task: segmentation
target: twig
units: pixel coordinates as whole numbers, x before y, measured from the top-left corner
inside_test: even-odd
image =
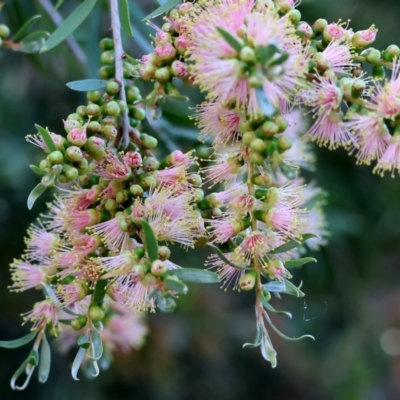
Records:
[[[123,61],[124,53],[122,45],[121,34],[121,27],[119,15],[118,4],[118,0],[110,0],[111,18],[112,30],[114,43],[115,63],[115,75],[116,81],[120,83],[120,89],[119,96],[121,101],[126,102],[125,86],[123,74]],[[126,111],[121,114],[122,135],[124,148],[127,148],[129,144],[129,129],[130,125],[127,111]]]
[[[48,14],[53,23],[58,27],[63,23],[63,19],[60,13],[56,10],[54,10],[54,7],[50,0],[38,0],[38,2],[42,7]],[[72,52],[75,56],[79,63],[84,67],[86,66],[86,56],[76,40],[71,34],[66,40],[67,44]]]

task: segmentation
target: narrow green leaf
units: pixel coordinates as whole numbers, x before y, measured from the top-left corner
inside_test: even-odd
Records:
[[[41,50],[43,52],[50,50],[55,47],[59,44],[77,29],[83,22],[90,13],[96,4],[98,0],[86,0],[76,8],[64,21],[52,34],[49,38],[45,43]]]
[[[47,172],[34,165],[30,165],[30,167],[33,171],[35,173],[39,175],[43,175],[47,174]]]
[[[189,97],[182,95],[170,95],[166,96],[167,99],[178,102],[188,102],[190,100]]]
[[[86,351],[87,350],[81,347],[78,351],[74,360],[71,370],[71,374],[74,380],[79,380],[77,377],[78,372],[81,365],[84,359]]]
[[[90,332],[91,332],[91,340],[92,338],[90,349],[91,350],[89,353],[89,358],[96,361],[100,359],[103,353],[103,345],[102,341],[101,336],[98,330],[93,328]]]
[[[164,296],[159,292],[157,292],[156,295],[158,308],[163,312],[168,313],[172,312],[175,308],[176,304],[172,297],[168,296],[169,297]]]
[[[282,162],[280,166],[281,171],[285,176],[287,178],[291,180],[295,179],[297,177],[297,173],[298,169],[291,166],[287,164]]]
[[[291,319],[292,318],[292,314],[288,312],[284,311],[279,311],[274,308],[266,299],[263,294],[261,297],[261,301],[265,309],[276,314],[282,314],[287,316]]]
[[[270,44],[266,46],[258,46],[257,48],[259,55],[261,63],[261,64],[265,65],[275,54],[278,50],[278,49],[274,44]]]
[[[284,266],[287,268],[294,268],[299,267],[307,263],[312,262],[316,262],[318,261],[314,258],[310,257],[304,257],[306,258],[294,259],[296,260],[291,260],[284,262]]]
[[[188,289],[187,285],[183,282],[179,280],[171,278],[173,277],[171,276],[172,277],[167,277],[164,281],[165,286],[169,289],[179,293],[182,294],[187,294],[188,290]]]
[[[281,293],[287,293],[285,294],[291,295],[297,297],[304,297],[305,295],[301,290],[289,281],[286,279],[284,279],[285,285],[285,290]]]
[[[57,308],[62,308],[62,307],[52,287],[46,283],[45,282],[41,282],[45,292],[45,295],[48,296],[53,303]]]
[[[33,27],[41,17],[41,15],[35,15],[26,21],[18,31],[13,35],[11,39],[13,42],[17,42],[21,40]]]
[[[160,15],[168,12],[172,9],[177,5],[181,3],[184,0],[168,0],[167,2],[162,5],[154,11],[145,17],[142,21],[145,21],[156,17]]]
[[[277,365],[277,361],[276,357],[277,353],[273,347],[271,340],[265,328],[263,328],[263,339],[261,345],[261,353],[265,360],[271,363],[272,368],[275,368]]]
[[[125,32],[129,37],[133,37],[133,33],[131,24],[128,0],[119,0],[119,10],[121,23],[122,27]]]
[[[99,279],[96,284],[94,291],[93,297],[93,301],[96,303],[102,302],[104,298],[106,293],[106,287],[108,283],[108,280],[106,279]]]
[[[40,362],[38,371],[39,381],[41,383],[45,383],[47,380],[50,372],[51,360],[51,352],[49,344],[47,340],[46,335],[44,335],[42,341],[40,352]]]
[[[312,238],[319,238],[319,236],[311,233],[307,233],[302,235],[302,241],[303,243],[308,240]]]
[[[31,54],[38,53],[41,49],[46,40],[50,35],[48,32],[44,31],[36,31],[29,34],[20,42],[22,46],[14,48],[15,51],[24,52],[24,53]]]
[[[301,244],[301,242],[294,240],[290,240],[290,241],[281,246],[278,247],[268,253],[269,254],[277,254],[289,251],[295,248]]]
[[[39,364],[39,354],[37,349],[33,348],[30,353],[28,357],[28,364],[29,364],[33,366],[38,366]]]
[[[312,340],[316,340],[315,339],[313,336],[309,335],[305,335],[298,337],[289,337],[282,333],[272,322],[268,315],[269,314],[264,314],[266,319],[269,324],[273,329],[276,333],[284,339],[290,341],[296,341],[301,340],[307,338],[311,338]]]
[[[285,283],[281,281],[272,281],[265,284],[264,283],[263,287],[270,292],[278,292],[276,293],[284,292],[285,288]]]
[[[262,342],[263,337],[262,332],[262,330],[258,324],[257,327],[257,331],[254,343],[244,343],[242,347],[243,348],[255,348],[260,346]]]
[[[256,88],[256,94],[259,104],[260,107],[262,111],[265,115],[266,117],[270,117],[274,115],[275,111],[274,107],[273,107],[268,98],[264,90],[263,86],[260,86]]]
[[[215,283],[219,282],[219,277],[216,273],[206,270],[191,268],[184,268],[180,269],[176,269],[167,272],[171,275],[175,275],[180,279],[185,282],[204,283]]]
[[[85,80],[81,80],[68,82],[66,85],[69,88],[76,91],[81,91],[85,92],[103,89],[105,88],[108,82],[107,80],[95,79],[87,79]]]
[[[22,346],[30,342],[34,339],[37,334],[37,331],[33,331],[28,334],[18,339],[13,340],[9,341],[0,341],[0,347],[10,349],[17,348]]]
[[[54,182],[57,176],[57,170],[55,170],[50,173],[49,173],[42,177],[41,184],[47,188],[48,187]]]
[[[33,365],[28,367],[29,357],[21,364],[21,365],[14,374],[11,379],[10,384],[11,388],[14,390],[24,390],[27,386],[29,382],[34,370],[34,369]],[[25,372],[26,372],[26,378],[24,384],[21,386],[17,386],[16,383],[17,379]]]
[[[91,343],[88,333],[86,332],[78,337],[77,344],[80,347],[84,349],[88,349],[90,347]]]
[[[283,53],[282,55],[275,59],[271,62],[268,65],[268,67],[280,65],[287,61],[290,56],[289,53]]]
[[[50,152],[56,151],[57,149],[50,134],[48,130],[36,124],[35,125],[35,126],[42,138],[47,147]]]
[[[219,33],[224,39],[232,48],[238,52],[240,52],[243,46],[242,45],[239,41],[228,32],[225,30],[219,27],[216,28]]]
[[[148,223],[148,222],[144,220],[140,220],[140,223],[142,227],[144,235],[144,240],[146,248],[147,254],[151,262],[152,262],[158,259],[158,245],[157,240],[152,228],[151,227]]]
[[[212,247],[217,254],[220,258],[223,261],[228,265],[240,270],[242,270],[246,268],[247,267],[240,267],[235,264],[225,257],[224,253],[216,246],[210,243],[207,243],[208,246]]]
[[[35,202],[40,196],[40,195],[44,193],[47,188],[47,186],[46,186],[41,183],[39,183],[30,193],[28,197],[27,204],[29,210],[31,210]]]
[[[64,0],[58,0],[55,6],[54,7],[54,11],[55,11],[63,4]]]

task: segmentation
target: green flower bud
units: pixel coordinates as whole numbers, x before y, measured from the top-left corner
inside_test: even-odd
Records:
[[[283,116],[279,115],[278,116],[274,118],[274,122],[278,127],[278,133],[282,133],[283,132],[287,129],[288,125],[288,122]]]
[[[263,165],[264,163],[264,158],[262,154],[255,152],[250,155],[250,160],[253,164],[258,165]]]
[[[70,182],[74,180],[78,177],[79,174],[77,169],[73,167],[66,165],[64,165],[63,168],[63,173],[65,177],[67,182]]]
[[[86,95],[87,100],[91,102],[96,103],[100,100],[101,96],[101,93],[98,91],[88,91]]]
[[[91,134],[97,134],[101,131],[102,127],[99,122],[95,121],[92,121],[88,123],[87,127],[87,131]]]
[[[76,318],[72,320],[71,321],[71,327],[75,330],[79,330],[83,328],[87,323],[87,317],[82,315],[81,315]]]
[[[127,101],[128,103],[132,103],[142,98],[139,88],[138,88],[134,86],[130,86],[126,87],[126,95]]]
[[[194,191],[194,196],[193,200],[196,204],[204,199],[204,191],[200,188],[195,188]]]
[[[68,133],[73,129],[79,128],[83,125],[78,121],[74,120],[67,120],[65,121],[64,122],[64,130]]]
[[[100,60],[101,64],[106,65],[114,65],[115,61],[114,51],[105,51],[103,52],[102,52],[100,56]]]
[[[187,178],[188,183],[192,184],[194,186],[201,187],[203,182],[201,177],[199,174],[191,173]]]
[[[156,178],[150,175],[147,176],[140,180],[140,184],[144,190],[148,190],[153,187],[155,187],[157,186],[157,182]]]
[[[86,117],[86,106],[82,105],[77,107],[76,112],[78,114],[80,118],[81,119],[85,117]]]
[[[259,186],[267,186],[271,184],[272,183],[272,179],[271,178],[268,174],[264,173],[263,174],[259,173],[258,174],[254,174],[251,178],[252,183],[253,183]]]
[[[86,148],[91,156],[93,158],[96,160],[101,158],[104,156],[105,152],[105,147],[104,140],[93,136],[88,139],[86,144]]]
[[[10,32],[10,31],[9,27],[3,24],[0,24],[0,38],[3,39],[7,38],[9,36]]]
[[[149,172],[153,171],[158,170],[160,166],[160,162],[154,157],[145,157],[143,160],[143,167],[142,167],[145,172]]]
[[[101,50],[105,51],[108,50],[113,50],[114,48],[114,44],[113,39],[109,38],[102,38],[100,42],[100,46]]]
[[[158,249],[158,253],[159,259],[163,261],[170,258],[171,253],[170,249],[166,246],[159,246]]]
[[[102,66],[99,70],[99,77],[105,80],[116,77],[115,76],[115,68],[112,66]]]
[[[66,156],[68,160],[73,162],[77,162],[81,160],[83,156],[82,152],[80,148],[76,146],[71,146],[66,149]]]
[[[115,81],[111,81],[107,83],[106,87],[106,91],[109,95],[113,96],[119,93],[121,87],[119,83]]]
[[[108,211],[114,211],[118,209],[119,205],[119,204],[116,200],[112,199],[108,199],[105,204],[105,209]]]
[[[146,275],[147,271],[147,269],[145,265],[141,264],[137,264],[133,266],[132,271],[133,276],[137,277],[142,278]]]
[[[88,104],[86,108],[86,112],[89,117],[99,116],[98,115],[100,114],[100,107],[96,104]]]
[[[147,149],[153,149],[157,147],[158,143],[157,139],[145,133],[142,133],[141,136],[141,142],[143,147]]]
[[[154,74],[155,79],[160,82],[163,83],[167,82],[170,78],[171,76],[170,71],[168,67],[163,67],[158,69],[157,69]]]
[[[287,136],[282,136],[278,138],[278,148],[283,152],[290,149],[292,147],[292,143],[291,139]]]
[[[211,216],[217,218],[221,216],[222,216],[223,213],[221,209],[216,207],[217,208],[212,208],[211,211]]]
[[[82,118],[78,113],[71,113],[73,114],[69,114],[67,118],[67,122],[69,120],[75,120],[81,122]]]
[[[105,110],[107,114],[115,117],[120,115],[120,108],[117,102],[115,101],[109,101],[106,105]]]
[[[139,73],[143,80],[151,80],[154,78],[157,67],[152,64],[152,63],[147,62],[143,64],[142,64],[139,69]]]
[[[87,159],[83,158],[77,163],[77,167],[81,169],[87,169],[88,167],[88,163]]]
[[[381,59],[381,54],[379,50],[372,48],[373,49],[369,49],[369,51],[366,57],[367,62],[371,63],[369,64],[377,65]]]
[[[39,168],[44,171],[48,169],[50,166],[48,162],[48,160],[44,159],[46,160],[41,160],[39,164]]]
[[[151,273],[155,276],[157,277],[162,275],[167,272],[167,268],[163,261],[160,260],[156,260],[152,262],[151,267]]]
[[[255,133],[252,131],[248,131],[244,133],[242,137],[242,143],[246,146],[250,146],[251,143],[256,137]]]
[[[351,94],[353,98],[359,98],[362,94],[366,87],[366,85],[365,81],[361,79],[358,79],[354,81],[354,82],[351,89]]]
[[[131,194],[129,190],[121,190],[123,191],[119,191],[116,195],[116,199],[115,199],[117,203],[122,204],[126,202],[131,198]]]
[[[131,193],[134,197],[138,197],[142,196],[142,195],[144,191],[143,189],[140,185],[134,184],[135,185],[131,185],[129,189]]]
[[[298,23],[301,19],[302,16],[301,15],[300,11],[296,9],[291,9],[288,13],[288,17],[290,21],[294,24]]]
[[[267,136],[272,136],[278,133],[279,132],[279,128],[277,124],[276,124],[272,121],[265,121],[260,128],[263,133]]]
[[[395,58],[399,57],[400,53],[400,48],[396,45],[391,45],[383,52],[382,56],[384,60],[388,62],[392,62],[394,59]]]
[[[328,21],[325,19],[319,18],[313,25],[313,31],[317,34],[322,33],[327,25],[328,25]]]
[[[146,115],[145,110],[144,110],[141,108],[133,106],[128,106],[129,112],[129,116],[135,119],[136,120],[141,121],[145,119]]]
[[[52,151],[48,156],[48,160],[49,160],[51,164],[62,164],[64,163],[64,159],[63,154],[59,151]]]
[[[385,70],[383,66],[373,66],[372,71],[372,76],[376,79],[384,79],[385,77]]]
[[[94,321],[100,321],[104,318],[105,314],[104,312],[99,306],[95,305],[96,306],[92,306],[89,310],[89,314],[90,318]]]
[[[123,77],[126,79],[131,79],[134,74],[135,74],[136,70],[134,66],[130,63],[126,61],[124,61],[123,64]]]
[[[256,59],[256,55],[254,50],[250,47],[248,46],[244,46],[240,51],[239,56],[240,60],[246,63],[254,63]]]
[[[256,138],[252,140],[249,147],[254,152],[260,153],[264,150],[265,146],[265,142],[262,139]]]
[[[248,291],[253,289],[255,285],[258,273],[254,270],[249,270],[249,271],[242,275],[239,280],[239,285],[240,289],[244,291]]]

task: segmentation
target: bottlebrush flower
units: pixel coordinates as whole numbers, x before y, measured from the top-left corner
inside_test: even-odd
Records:
[[[32,224],[28,232],[29,237],[25,239],[25,243],[27,247],[25,251],[25,258],[31,261],[35,260],[40,262],[44,260],[48,260],[49,256],[54,252],[60,242],[60,237],[57,233],[49,232],[43,225],[39,220],[39,226],[33,225]]]
[[[124,180],[128,178],[131,172],[124,155],[120,155],[120,159],[110,150],[105,150],[105,156],[99,160],[95,161],[96,168],[95,168],[94,172],[101,177],[108,179],[120,179]]]
[[[400,174],[400,133],[396,132],[391,138],[387,147],[381,158],[379,159],[378,163],[374,169],[374,173],[378,173],[379,175],[383,176],[386,171],[392,171],[392,177],[394,177],[394,171],[397,170]]]
[[[217,242],[218,243],[223,243],[227,241],[237,235],[251,224],[248,219],[239,220],[229,216],[224,218],[218,218],[204,221],[209,223],[211,229],[210,229],[213,239],[211,243]]]
[[[48,265],[36,265],[24,260],[14,260],[10,267],[11,273],[11,277],[13,284],[9,287],[11,291],[20,292],[33,288],[39,287],[47,275],[48,269]]]
[[[63,285],[61,284],[56,287],[55,292],[58,300],[63,307],[67,307],[80,300],[84,299],[87,293],[83,285],[79,284],[67,284]]]
[[[346,43],[336,40],[331,42],[322,53],[319,53],[326,64],[327,61],[326,67],[336,73],[348,73],[356,64],[352,62],[353,57],[350,46]],[[318,56],[317,58],[317,66],[318,64]]]
[[[35,330],[40,327],[46,324],[51,324],[53,327],[57,325],[58,321],[58,311],[55,305],[48,300],[44,300],[35,304],[33,310],[23,314],[24,324],[28,321],[33,323],[31,330]]]

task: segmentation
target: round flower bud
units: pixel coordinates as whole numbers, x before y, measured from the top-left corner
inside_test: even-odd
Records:
[[[292,147],[292,143],[291,139],[287,136],[282,136],[278,138],[278,144],[279,150],[283,151],[281,152],[288,150]]]
[[[93,117],[99,115],[100,113],[100,107],[96,104],[88,104],[86,108],[86,112],[89,117]]]
[[[265,147],[265,143],[262,139],[256,138],[251,141],[250,146],[249,146],[252,151],[255,152],[261,153],[264,149]]]
[[[356,48],[360,49],[365,47],[371,44],[375,41],[377,30],[373,24],[368,30],[357,31],[352,38],[351,42]]]
[[[151,267],[151,272],[154,276],[158,276],[156,277],[163,275],[166,271],[167,273],[167,268],[162,260],[156,260],[152,262]]]
[[[143,147],[147,149],[153,149],[157,147],[158,143],[157,139],[145,133],[142,133],[141,138],[141,142]]]
[[[59,151],[52,151],[48,156],[48,160],[49,160],[51,164],[60,164],[64,163],[64,159],[63,154]]]
[[[112,199],[108,199],[105,204],[105,209],[108,211],[114,211],[118,209],[119,205],[119,204],[116,200]]]
[[[245,46],[241,48],[239,55],[240,60],[246,63],[254,63],[256,59],[256,55],[254,50],[250,47],[249,46]]]
[[[88,101],[96,103],[100,100],[101,97],[101,93],[98,91],[89,91],[88,93],[87,91],[86,97]]]
[[[324,41],[328,43],[333,40],[345,39],[344,38],[346,33],[346,29],[345,29],[340,25],[337,23],[331,23],[326,26],[323,31],[323,37]]]
[[[130,190],[123,190],[118,192],[117,192],[115,200],[118,204],[122,204],[126,202],[130,199],[131,195],[132,194],[128,191]]]
[[[120,114],[120,108],[117,102],[115,101],[109,101],[106,105],[105,110],[108,115],[115,116],[119,116]]]
[[[198,174],[192,173],[188,175],[187,179],[188,183],[192,184],[194,186],[201,187],[203,182],[201,176]]]
[[[88,123],[87,127],[87,131],[91,134],[98,134],[101,130],[102,127],[99,122],[96,121],[92,121]]]
[[[133,277],[139,278],[142,279],[145,275],[147,272],[147,267],[143,264],[135,264],[132,269],[132,273]]]
[[[83,328],[87,323],[87,317],[83,315],[81,315],[76,318],[72,320],[71,321],[70,326],[75,330],[79,330]]]
[[[105,79],[106,80],[115,77],[115,68],[112,66],[102,66],[99,70],[99,76],[101,79]]]
[[[87,139],[86,132],[86,125],[80,128],[75,128],[69,131],[69,132],[67,136],[68,141],[74,145],[81,147],[82,146],[86,143]]]
[[[392,62],[394,58],[395,58],[399,57],[400,53],[400,48],[396,45],[391,45],[383,52],[382,56],[384,60],[388,62]]]
[[[146,115],[145,110],[139,107],[133,106],[128,106],[129,112],[129,116],[130,116],[136,120],[141,121],[145,119]]]
[[[369,64],[377,65],[381,59],[381,54],[379,50],[372,48],[370,48],[368,53],[366,57],[367,62],[371,63]]]
[[[113,96],[119,93],[120,89],[120,85],[118,82],[114,81],[111,81],[107,83],[106,87],[106,91],[109,95]]]
[[[144,191],[142,187],[140,185],[134,184],[135,185],[131,185],[129,189],[132,194],[134,197],[138,197],[142,196],[142,195]]]
[[[162,61],[171,61],[175,58],[176,54],[176,50],[174,46],[171,44],[167,42],[163,42],[156,46],[155,50],[154,51],[155,55]]]
[[[44,159],[46,160],[41,160],[39,164],[39,168],[42,170],[47,170],[50,166],[48,162],[48,160]]]
[[[101,129],[101,136],[108,140],[112,140],[115,139],[118,133],[117,129],[116,128],[113,124],[105,124]]]
[[[146,64],[142,64],[139,69],[139,73],[142,79],[146,80],[150,80],[154,78],[155,73],[157,69],[153,64],[149,63],[144,63]]]
[[[114,65],[115,59],[114,52],[110,51],[103,51],[100,56],[100,60],[101,64],[106,65]]]
[[[142,167],[145,172],[149,172],[157,170],[160,166],[160,162],[154,157],[145,157],[143,160],[143,165]]]
[[[75,120],[65,120],[67,121],[63,121],[64,125],[64,129],[68,134],[72,129],[76,129],[81,127],[82,125],[79,121]]]
[[[351,89],[351,94],[353,98],[357,98],[361,96],[366,87],[366,85],[365,81],[361,79],[358,79],[354,81],[354,82]]]
[[[132,168],[136,168],[142,165],[142,158],[139,152],[130,151],[125,154],[125,160],[128,166],[129,166]]]
[[[323,31],[328,24],[328,21],[325,19],[319,18],[313,25],[313,29],[316,34],[323,32]]]
[[[114,49],[114,43],[112,39],[110,38],[104,38],[100,40],[100,46],[101,50],[106,51],[106,50],[110,50]]]
[[[0,38],[3,39],[7,38],[9,36],[10,32],[10,30],[8,26],[3,24],[0,24]]]
[[[86,144],[86,148],[90,154],[90,156],[96,160],[101,158],[104,156],[105,152],[105,143],[103,139],[92,136],[88,140]]]
[[[76,146],[71,146],[66,149],[66,156],[68,160],[73,162],[77,162],[81,160],[83,156],[82,152],[80,148]]]
[[[299,22],[296,28],[296,32],[299,37],[305,40],[310,40],[313,35],[313,30],[309,24],[303,21],[301,22]]]
[[[182,79],[188,76],[188,68],[187,64],[181,61],[177,60],[175,60],[171,65],[171,66],[170,70],[172,75],[179,78],[183,78]]]
[[[265,121],[261,127],[261,131],[267,136],[272,136],[278,133],[279,132],[279,128],[277,124],[272,121]]]
[[[242,142],[245,146],[249,146],[252,141],[256,138],[255,133],[252,131],[247,131],[249,132],[245,132],[242,137]]]
[[[159,259],[163,261],[170,258],[171,253],[170,249],[166,246],[159,246],[158,249],[158,253]]]
[[[301,15],[300,11],[296,9],[291,9],[287,14],[290,21],[294,24],[298,23],[301,19],[302,16]]]
[[[82,117],[77,113],[72,113],[68,115],[67,120],[74,120],[81,121],[82,119]]]
[[[385,77],[385,70],[383,66],[373,66],[372,71],[372,76],[376,79],[384,79]]]
[[[257,276],[257,272],[254,270],[250,270],[244,274],[240,277],[238,282],[240,289],[244,291],[248,291],[253,289],[255,285]]]
[[[250,160],[253,164],[258,165],[263,165],[264,161],[264,156],[257,152],[255,152],[250,155]]]
[[[94,321],[100,321],[104,318],[105,314],[104,312],[99,306],[95,305],[96,306],[92,306],[89,310],[89,314],[90,318]]]
[[[253,75],[249,77],[248,82],[249,86],[252,88],[257,88],[263,85],[263,79],[255,75]]]
[[[70,182],[74,180],[78,177],[79,174],[77,169],[73,167],[66,165],[64,165],[63,169],[63,173],[65,177],[67,182]]]
[[[163,67],[156,70],[154,76],[156,80],[162,83],[163,83],[167,82],[170,78],[171,76],[170,71],[168,67]]]
[[[254,174],[251,178],[252,183],[253,183],[259,186],[267,186],[271,184],[272,183],[272,179],[271,178],[268,174],[264,173],[263,174],[259,173],[258,174]]]
[[[148,175],[140,180],[140,185],[144,190],[148,190],[153,187],[157,186],[157,179],[154,177],[150,175]]]
[[[124,61],[123,64],[123,77],[126,79],[131,79],[134,74],[135,74],[136,70],[134,66],[130,63],[126,61]]]
[[[139,88],[138,88],[134,86],[129,86],[125,88],[126,90],[126,96],[128,103],[131,103],[141,99],[142,96],[141,96]]]
[[[87,159],[83,158],[77,163],[78,168],[83,169],[89,168],[88,167],[88,163]]]

